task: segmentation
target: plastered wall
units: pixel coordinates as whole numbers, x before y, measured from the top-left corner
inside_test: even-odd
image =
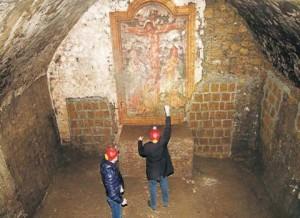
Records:
[[[116,94],[115,72],[112,54],[112,45],[109,16],[109,12],[114,11],[125,11],[128,7],[128,1],[121,0],[115,1],[97,1],[81,18],[61,44],[57,50],[52,60],[48,69],[48,76],[53,105],[56,115],[59,130],[62,142],[66,143],[70,142],[70,135],[65,98],[87,97],[91,96],[106,97],[111,104],[116,104],[117,99]],[[204,17],[205,1],[203,0],[194,1],[197,5],[197,17],[195,34],[197,39],[196,46],[197,56],[195,76],[195,82],[201,80],[202,74],[203,45],[201,39],[201,34],[203,34]],[[177,0],[173,2],[178,6],[186,4],[190,1],[184,0]]]

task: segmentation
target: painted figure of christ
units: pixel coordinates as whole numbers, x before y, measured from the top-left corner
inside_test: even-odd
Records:
[[[160,62],[160,35],[176,29],[180,30],[183,28],[176,23],[172,23],[160,24],[155,25],[153,21],[147,20],[142,28],[137,26],[133,27],[126,27],[125,32],[131,33],[140,36],[144,36],[148,38],[150,43],[149,53],[148,55],[150,62],[150,66],[151,72],[149,72],[149,76],[147,82],[149,83],[144,86],[149,90],[150,88],[155,95],[152,99],[157,105],[159,101],[160,85],[160,73],[161,69]]]

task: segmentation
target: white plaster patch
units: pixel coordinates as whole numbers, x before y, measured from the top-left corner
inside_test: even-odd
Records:
[[[128,1],[120,1],[112,2],[107,0],[105,1],[97,1],[81,18],[58,48],[49,66],[48,75],[53,105],[56,110],[56,114],[61,138],[65,141],[69,141],[70,137],[68,122],[68,118],[65,99],[71,97],[81,97],[96,96],[107,97],[110,102],[116,103],[116,87],[113,70],[112,49],[110,33],[109,12],[116,10],[126,10],[128,5]]]
[[[195,69],[194,80],[195,84],[201,81],[203,68],[202,66],[204,55],[203,51],[204,49],[203,43],[201,37],[204,33],[204,12],[206,5],[206,4],[205,0],[173,0],[173,1],[177,6],[181,6],[186,5],[190,2],[195,3],[197,12],[196,17],[196,30],[195,34],[196,38],[196,58]]]
[[[202,80],[203,71],[202,62],[203,64],[204,54],[204,46],[201,37],[204,33],[204,12],[206,5],[205,0],[197,0],[195,1],[197,8],[196,28],[196,45],[197,49],[196,53],[197,55],[195,67],[195,84]]]

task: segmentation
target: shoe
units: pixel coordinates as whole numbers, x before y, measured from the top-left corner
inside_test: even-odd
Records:
[[[157,209],[155,207],[154,209],[151,205],[150,200],[147,201],[149,202],[147,202],[149,207],[154,211]]]

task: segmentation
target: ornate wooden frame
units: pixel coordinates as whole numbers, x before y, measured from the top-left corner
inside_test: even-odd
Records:
[[[146,116],[127,117],[126,104],[124,101],[124,95],[123,91],[125,87],[117,78],[121,78],[123,65],[121,37],[121,22],[132,20],[137,12],[146,5],[152,4],[159,4],[171,12],[174,17],[178,16],[185,17],[187,21],[185,29],[186,33],[186,40],[185,67],[185,74],[186,78],[185,83],[185,95],[188,99],[193,92],[194,82],[195,56],[195,26],[196,10],[194,2],[184,6],[177,6],[170,0],[136,0],[130,4],[127,11],[122,11],[110,12],[110,18],[112,39],[113,53],[116,74],[118,106],[118,111],[120,124],[135,125],[152,125],[154,124],[159,125],[164,123],[164,119],[163,112],[161,116],[144,117]],[[184,122],[184,113],[172,116],[172,123],[174,124]]]

